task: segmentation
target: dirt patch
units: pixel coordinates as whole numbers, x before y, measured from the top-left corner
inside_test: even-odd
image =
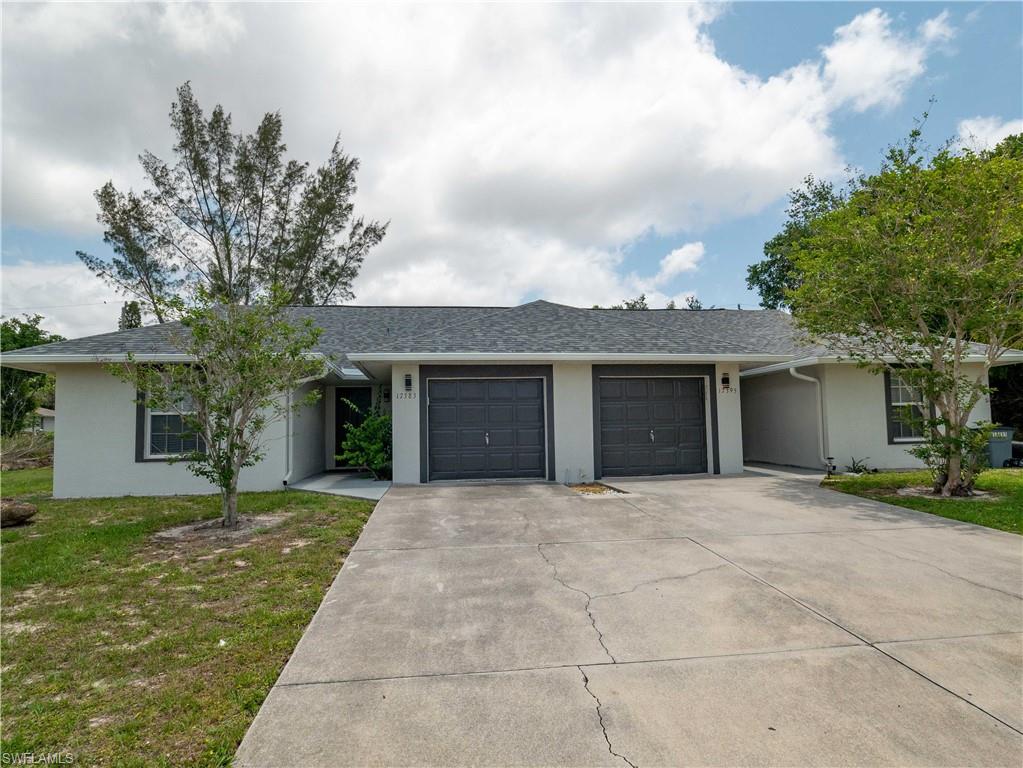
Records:
[[[1000,496],[989,492],[975,489],[972,496],[960,496],[944,497],[938,494],[935,494],[931,488],[919,487],[904,487],[896,490],[895,494],[899,496],[940,500],[973,501],[989,501],[996,500]]]
[[[623,495],[624,492],[601,483],[582,483],[568,486],[573,490],[580,494],[593,496],[606,495]]]
[[[258,531],[278,526],[287,520],[291,515],[255,515],[253,516],[241,516],[237,526],[233,528],[224,528],[219,519],[187,524],[160,531],[153,535],[155,539],[183,542],[232,542],[250,538]],[[227,550],[216,550],[222,552]]]

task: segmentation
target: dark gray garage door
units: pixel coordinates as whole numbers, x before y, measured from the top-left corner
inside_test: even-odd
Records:
[[[707,472],[706,432],[703,378],[603,378],[599,380],[600,451],[602,476],[625,476]]]
[[[430,480],[461,479],[545,478],[545,424],[543,378],[517,379],[436,379],[428,381],[428,444]]]

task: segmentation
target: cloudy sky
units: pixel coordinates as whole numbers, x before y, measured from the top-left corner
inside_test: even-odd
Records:
[[[110,178],[123,187],[141,185],[136,156],[144,149],[169,157],[168,109],[176,86],[188,79],[206,108],[218,102],[232,113],[236,128],[252,129],[265,111],[281,110],[292,156],[315,163],[325,158],[336,134],[362,163],[356,209],[366,217],[392,221],[386,241],[370,255],[356,284],[357,304],[511,304],[540,297],[583,306],[609,303],[645,292],[655,305],[694,293],[707,305],[756,305],[743,277],[783,219],[786,192],[808,173],[843,179],[847,165],[874,169],[884,145],[905,135],[934,96],[927,134],[935,143],[960,134],[981,145],[1022,129],[1023,6],[1018,3],[954,4],[763,3],[641,5],[106,5],[3,5],[2,74],[2,312],[39,312],[51,329],[72,337],[115,329],[120,299],[75,261],[76,249],[104,253],[92,192]]]

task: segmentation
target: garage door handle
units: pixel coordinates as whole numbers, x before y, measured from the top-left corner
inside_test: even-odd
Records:
[[[488,447],[489,445],[489,432],[485,432],[485,443]]]
[[[655,442],[655,437],[654,430],[651,429],[649,433],[650,440],[651,444]]]

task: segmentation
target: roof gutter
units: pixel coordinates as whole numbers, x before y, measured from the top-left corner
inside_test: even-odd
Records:
[[[752,353],[748,354],[673,354],[651,353],[559,353],[541,352],[533,353],[459,352],[437,353],[374,353],[347,353],[347,358],[353,362],[431,362],[500,361],[513,360],[518,361],[617,362],[761,362],[786,361],[792,359],[790,355]]]

